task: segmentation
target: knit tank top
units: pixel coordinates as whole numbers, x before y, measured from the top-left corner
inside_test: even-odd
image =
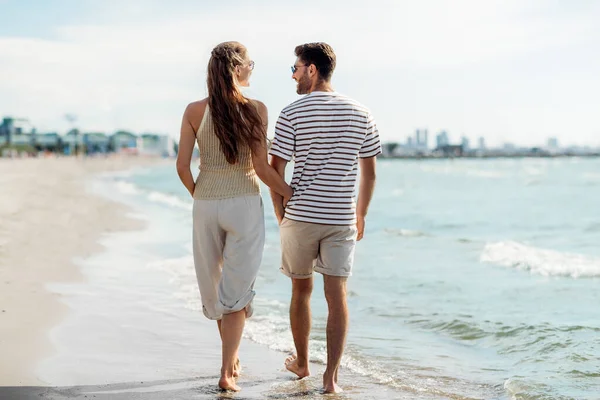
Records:
[[[220,143],[215,133],[215,129],[211,113],[207,104],[199,129],[196,134],[200,158],[200,172],[197,179],[193,197],[200,200],[215,200],[250,195],[260,194],[259,180],[253,167],[250,148],[246,146],[241,147],[237,163],[233,164],[228,163],[221,149]]]

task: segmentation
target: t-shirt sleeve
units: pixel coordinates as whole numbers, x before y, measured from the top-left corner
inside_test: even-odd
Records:
[[[276,156],[288,161],[292,160],[294,154],[295,144],[295,132],[292,124],[286,114],[282,110],[275,126],[275,135],[270,147],[269,154],[272,156]]]
[[[365,139],[359,153],[359,158],[368,158],[376,156],[382,153],[381,145],[379,137],[378,131],[375,120],[369,112],[367,120],[367,127]]]

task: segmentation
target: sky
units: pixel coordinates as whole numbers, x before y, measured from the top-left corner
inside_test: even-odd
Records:
[[[289,68],[295,62],[294,49],[299,43],[327,41],[336,50],[337,64],[332,83],[336,91],[351,96],[371,109],[384,142],[403,141],[417,129],[427,129],[431,137],[445,129],[454,143],[464,135],[474,143],[483,136],[490,147],[510,142],[526,146],[544,145],[549,137],[558,137],[560,145],[600,145],[600,0],[426,0],[312,1],[86,0],[0,0],[0,116],[26,117],[39,132],[65,132],[74,125],[84,131],[113,132],[117,130],[163,133],[178,137],[182,113],[188,103],[206,97],[206,68],[211,49],[220,42],[234,40],[244,43],[256,65],[247,95],[260,99],[269,107],[269,135],[282,108],[298,98]],[[74,123],[67,122],[66,113],[78,117]]]

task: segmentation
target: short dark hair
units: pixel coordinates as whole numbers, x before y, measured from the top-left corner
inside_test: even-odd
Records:
[[[300,45],[295,48],[295,54],[300,60],[309,65],[314,64],[319,74],[320,78],[326,81],[330,80],[336,65],[336,56],[332,47],[326,43],[320,42],[310,43]]]

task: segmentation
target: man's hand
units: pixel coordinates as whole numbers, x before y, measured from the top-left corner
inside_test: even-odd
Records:
[[[365,222],[365,217],[363,216],[364,217],[357,216],[357,225],[356,223],[357,229],[357,239],[355,240],[359,241],[363,238],[364,234]]]
[[[286,208],[288,203],[292,196],[289,197],[283,196],[283,199],[282,204],[284,209]]]

